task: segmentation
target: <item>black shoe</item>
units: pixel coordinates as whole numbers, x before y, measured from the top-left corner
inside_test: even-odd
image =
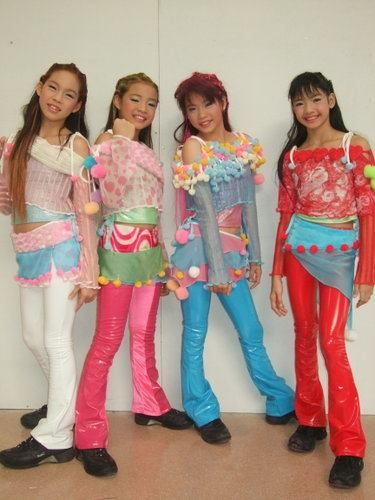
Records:
[[[197,431],[199,432],[201,436],[204,441],[210,444],[222,444],[227,442],[231,439],[231,435],[228,429],[222,421],[221,419],[216,419],[200,427],[196,427]]]
[[[46,418],[47,414],[47,405],[43,405],[41,408],[25,414],[20,418],[21,425],[28,429],[34,429],[42,418]]]
[[[186,413],[175,409],[170,409],[169,411],[159,416],[152,416],[139,413],[135,413],[134,419],[136,424],[145,426],[158,424],[170,429],[177,430],[187,429],[193,425],[193,421],[188,417]]]
[[[363,470],[364,464],[363,459],[359,457],[349,456],[338,456],[335,460],[334,464],[330,472],[329,479],[329,484],[331,487],[348,489],[359,485],[361,481],[361,471]]]
[[[24,469],[34,467],[44,463],[63,463],[72,460],[75,456],[75,450],[73,447],[66,449],[48,449],[32,437],[29,438],[13,448],[7,449],[0,452],[0,463],[7,467],[17,469]]]
[[[284,425],[288,423],[291,419],[295,419],[296,417],[294,410],[282,416],[276,416],[266,415],[265,419],[268,424],[275,425]]]
[[[118,468],[116,462],[109,454],[105,448],[96,448],[92,449],[77,449],[77,459],[83,463],[85,471],[89,474],[95,476],[107,476],[116,474],[118,472]]]
[[[296,431],[292,435],[289,439],[288,444],[288,449],[294,452],[303,453],[312,451],[315,447],[316,441],[322,440],[327,437],[327,433],[325,427],[315,427],[309,426],[299,425]]]

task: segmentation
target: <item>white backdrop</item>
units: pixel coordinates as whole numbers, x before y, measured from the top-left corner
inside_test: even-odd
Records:
[[[263,170],[267,181],[257,192],[264,265],[263,283],[253,294],[265,331],[265,342],[276,370],[293,385],[293,333],[291,316],[280,320],[270,310],[268,300],[273,241],[277,218],[275,212],[276,199],[275,164],[291,120],[286,94],[290,80],[301,71],[321,71],[333,81],[346,124],[351,129],[364,135],[375,145],[375,36],[373,26],[375,7],[373,0],[358,0],[354,5],[351,0],[234,0],[230,3],[222,0],[136,0],[107,0],[106,5],[97,0],[66,1],[62,4],[38,0],[27,3],[21,0],[0,1],[2,20],[0,34],[0,55],[2,66],[0,85],[0,134],[8,134],[20,124],[20,107],[27,102],[39,76],[54,62],[74,62],[87,74],[89,86],[88,120],[93,140],[104,124],[111,95],[117,78],[132,72],[144,71],[160,84],[160,107],[154,128],[156,147],[164,164],[166,180],[164,230],[168,245],[173,237],[173,190],[170,183],[170,161],[175,145],[171,134],[181,120],[172,95],[180,81],[194,71],[216,72],[225,84],[229,94],[231,120],[234,128],[259,136],[269,161]],[[46,384],[34,359],[23,343],[20,329],[17,285],[11,280],[16,268],[8,235],[10,227],[8,218],[0,217],[0,312],[1,316],[0,355],[0,408],[22,408],[39,406],[46,401]],[[265,405],[249,380],[234,330],[217,301],[213,300],[205,358],[207,375],[225,411],[262,412]],[[180,306],[172,296],[163,300],[160,310],[157,335],[157,355],[161,381],[173,405],[181,407],[179,365],[181,330]],[[375,348],[375,307],[374,301],[356,315],[357,342],[347,345],[360,392],[363,413],[375,413],[375,367],[372,359]],[[131,403],[131,391],[127,335],[111,371],[107,407],[113,410],[129,410]],[[89,305],[77,315],[74,333],[77,362],[80,369],[93,334],[96,307]],[[322,379],[326,380],[323,368]]]

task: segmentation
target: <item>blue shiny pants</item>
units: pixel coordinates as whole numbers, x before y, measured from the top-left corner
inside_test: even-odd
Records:
[[[203,350],[208,327],[208,318],[212,292],[205,289],[203,282],[197,282],[189,288],[189,297],[181,303],[183,319],[182,357],[181,361],[183,406],[188,415],[192,418],[198,427],[220,417],[220,407],[217,399],[205,377],[203,363]],[[216,294],[230,318],[238,334],[248,371],[252,380],[261,394],[266,397],[266,414],[274,416],[281,416],[292,411],[294,407],[294,393],[284,380],[275,373],[263,344],[263,329],[258,318],[247,282],[243,279],[239,281],[229,296],[222,294]]]

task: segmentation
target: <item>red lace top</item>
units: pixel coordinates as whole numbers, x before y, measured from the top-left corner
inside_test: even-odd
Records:
[[[283,172],[283,183],[280,183],[277,212],[288,213],[297,213],[308,216],[338,219],[358,215],[375,215],[375,191],[371,189],[370,183],[363,175],[364,167],[369,163],[374,164],[374,158],[370,150],[365,151],[361,146],[349,146],[349,160],[345,155],[343,147],[330,149],[322,148],[287,152],[284,159]]]

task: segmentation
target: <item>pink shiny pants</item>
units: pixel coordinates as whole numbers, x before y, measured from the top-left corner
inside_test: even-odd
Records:
[[[106,393],[109,370],[122,341],[127,320],[129,316],[130,344],[130,353],[132,370],[133,390],[133,398],[132,411],[149,415],[160,415],[170,410],[169,403],[162,389],[158,383],[158,372],[156,368],[154,339],[157,313],[160,296],[160,284],[137,288],[131,285],[123,285],[119,288],[109,284],[101,288],[98,298],[96,332],[85,362],[79,387],[76,406],[76,413],[75,436],[77,449],[106,448],[108,437],[108,423],[105,409]]]
[[[330,432],[330,446],[336,456],[348,455],[360,457],[364,456],[366,443],[360,420],[360,404],[346,352],[344,333],[350,305],[349,300],[338,290],[318,282],[299,262],[291,253],[285,253],[285,267],[290,301],[294,317],[295,332],[296,336],[295,341],[296,395],[295,408],[299,424],[310,426],[326,426],[326,419],[323,392],[318,373],[317,348],[317,335],[320,331],[320,345],[328,374],[328,416]],[[317,307],[317,289],[319,289],[319,314]]]

